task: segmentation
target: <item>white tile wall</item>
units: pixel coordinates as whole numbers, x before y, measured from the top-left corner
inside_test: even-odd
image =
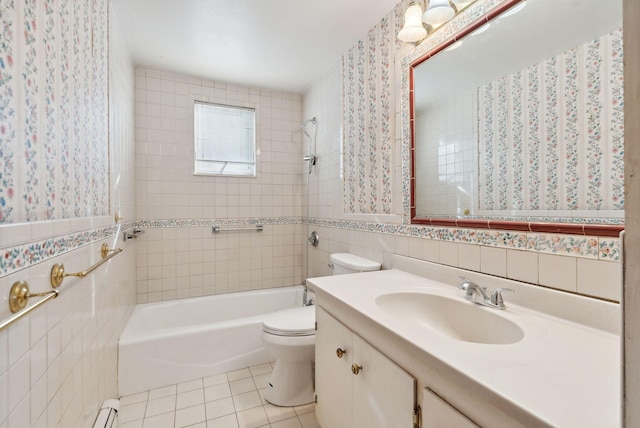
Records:
[[[303,164],[301,95],[247,87],[155,70],[137,69],[136,74],[136,198],[138,219],[228,219],[274,217],[300,217],[302,213]],[[278,286],[299,284],[302,280],[302,257],[304,238],[300,224],[266,225],[263,233],[251,232],[212,234],[210,228],[190,227],[148,229],[146,235],[138,239],[138,302],[147,302]],[[256,135],[258,150],[257,178],[193,176],[193,106],[194,100],[256,108]]]
[[[300,95],[263,89],[246,87],[154,70],[138,69],[136,73],[136,196],[138,219],[178,219],[300,216],[302,191],[301,104]],[[258,159],[258,178],[193,176],[193,105],[195,100],[246,107],[256,108]]]
[[[530,283],[537,284],[539,276],[538,269],[538,254],[533,252],[511,250],[507,250],[507,277],[513,279]]]
[[[577,259],[575,258],[555,255],[539,254],[539,284],[551,287],[572,292],[577,292]]]
[[[420,191],[416,196],[416,208],[419,216],[442,215],[464,215],[467,208],[472,215],[475,211],[474,202],[478,197],[475,190],[477,173],[477,157],[475,148],[477,139],[476,132],[477,92],[467,92],[430,105],[428,109],[417,114],[415,127],[417,138],[426,143],[425,150],[416,150],[416,181]]]
[[[609,262],[598,260],[577,259],[577,291],[581,294],[603,297],[615,301],[620,301],[622,296],[622,267],[620,263]]]
[[[211,227],[197,227],[157,228],[147,229],[147,233],[138,239],[137,266],[137,281],[138,303],[143,303],[207,295],[299,284],[302,280],[303,224],[286,225],[265,225],[262,232],[243,231],[239,232],[212,233]]]

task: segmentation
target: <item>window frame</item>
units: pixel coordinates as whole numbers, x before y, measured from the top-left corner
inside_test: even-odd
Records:
[[[252,106],[245,106],[211,102],[195,99],[193,106],[193,176],[235,177],[256,178],[258,175],[258,153],[257,122],[257,109]],[[197,130],[198,116],[197,112],[198,104],[206,106],[218,107],[230,109],[249,111],[252,113],[252,155],[253,163],[247,162],[245,163],[253,166],[252,173],[235,172],[212,172],[201,169],[198,169],[198,162],[229,162],[227,161],[218,161],[214,159],[207,160],[205,159],[198,159],[197,140]],[[236,164],[243,164],[241,161]],[[225,166],[221,169],[224,171]]]

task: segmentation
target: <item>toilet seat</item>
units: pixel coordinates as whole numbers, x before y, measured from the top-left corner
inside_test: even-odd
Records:
[[[315,306],[306,306],[297,308],[282,310],[265,316],[263,322],[263,332],[278,336],[286,336],[290,337],[301,336],[308,336],[315,335]]]

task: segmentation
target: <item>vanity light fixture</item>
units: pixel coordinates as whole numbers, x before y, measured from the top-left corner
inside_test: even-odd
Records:
[[[403,27],[398,34],[398,39],[404,42],[411,43],[420,41],[426,37],[427,32],[422,23],[422,7],[418,4],[412,1],[409,5],[405,13],[405,22]]]
[[[425,0],[424,5],[426,9],[423,14],[422,1],[412,1],[407,8],[405,15],[405,21],[403,27],[398,34],[398,39],[404,42],[411,43],[416,43],[421,41],[426,37],[428,32],[423,23],[428,25],[432,31],[436,29],[453,18],[458,13],[477,0]]]
[[[449,0],[430,0],[427,8],[422,17],[423,21],[434,29],[439,27],[454,17],[456,12]]]

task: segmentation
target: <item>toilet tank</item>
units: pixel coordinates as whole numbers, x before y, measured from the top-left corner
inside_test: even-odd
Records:
[[[379,270],[382,264],[348,253],[337,253],[330,255],[330,259],[333,266],[333,275],[337,275],[344,274]]]

